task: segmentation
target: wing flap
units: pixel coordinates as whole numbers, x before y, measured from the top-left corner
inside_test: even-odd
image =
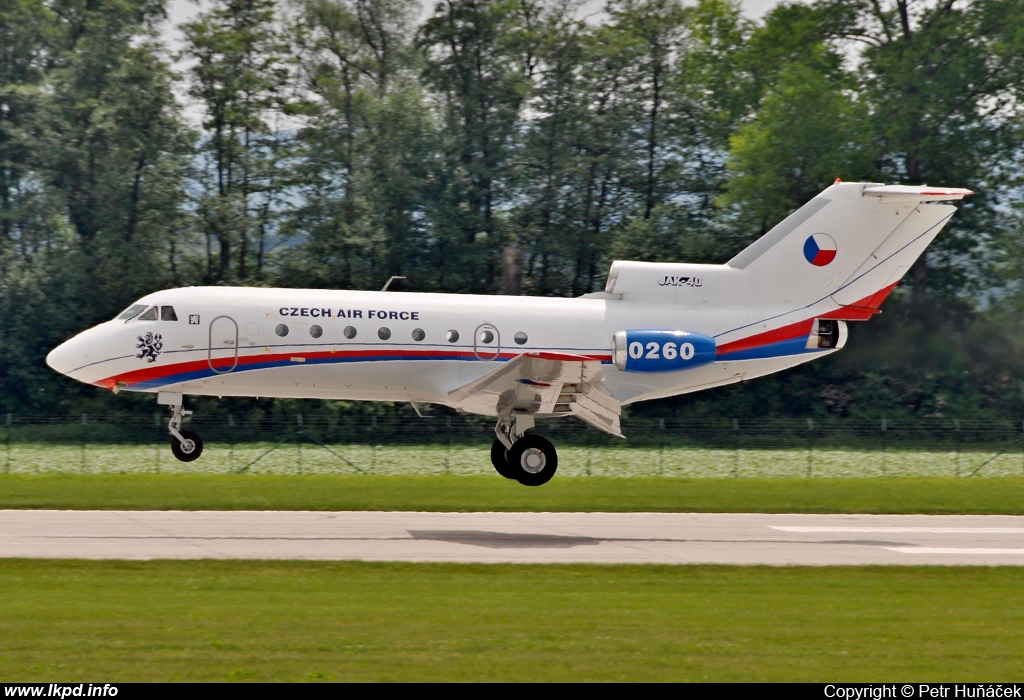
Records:
[[[600,430],[621,437],[619,403],[602,385],[602,369],[600,361],[590,357],[557,353],[525,353],[505,363],[488,374],[450,392],[448,397],[456,407],[470,412],[508,416],[513,414],[550,415],[574,415]]]
[[[579,386],[579,398],[573,404],[575,409],[574,414],[592,426],[617,437],[623,437],[620,426],[620,418],[621,408],[619,402],[600,385],[586,383]]]

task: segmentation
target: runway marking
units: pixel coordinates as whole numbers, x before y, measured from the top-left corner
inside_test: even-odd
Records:
[[[973,555],[1024,555],[1024,548],[980,548],[928,547],[884,547],[884,549],[906,554],[941,554],[958,555],[962,554]]]
[[[952,534],[1024,534],[1024,528],[1006,527],[937,527],[859,526],[768,526],[769,528],[781,531],[801,533],[916,533]]]

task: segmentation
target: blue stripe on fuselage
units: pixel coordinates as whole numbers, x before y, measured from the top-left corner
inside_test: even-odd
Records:
[[[818,352],[824,349],[810,349],[806,348],[808,337],[807,335],[795,338],[752,348],[725,353],[716,357],[716,362],[727,361],[757,359],[765,359]]]

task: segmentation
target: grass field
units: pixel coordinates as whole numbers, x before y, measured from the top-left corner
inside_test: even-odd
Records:
[[[281,475],[51,474],[47,475],[0,475],[0,508],[237,510],[244,509],[329,510],[501,511],[732,512],[1024,514],[1024,478],[863,478],[720,479],[572,477],[558,476],[544,487],[528,488],[494,475],[482,476]]]
[[[679,566],[536,566],[227,561],[91,562],[0,559],[0,678],[9,681],[127,681],[536,680],[894,681],[912,679],[974,681],[1014,680],[1024,665],[1024,567],[930,567],[798,568]],[[211,451],[190,473],[155,446],[102,448],[39,447],[37,463],[20,462],[0,478],[0,508],[413,510],[432,511],[641,511],[1024,514],[1024,479],[1008,468],[983,472],[991,478],[958,478],[948,465],[930,468],[872,471],[858,478],[852,471],[815,469],[807,478],[807,453],[752,451],[767,464],[758,470],[726,469],[753,455],[706,450],[622,450],[623,469],[613,471],[612,452],[562,450],[570,461],[550,484],[532,490],[494,475],[482,450],[427,450],[424,462],[409,448],[371,448],[347,469],[312,459],[318,450],[292,445],[236,475],[243,452]],[[925,466],[937,453],[907,453]]]
[[[180,463],[171,456],[167,443],[141,445],[13,443],[0,446],[0,472],[19,474],[56,473],[219,473],[237,472],[271,474],[430,474],[475,475],[492,474],[488,441],[477,446],[327,445],[289,443],[274,447],[274,443],[208,444],[198,462]],[[1019,446],[1007,445],[1005,453],[995,449],[958,452],[954,450],[862,449],[842,448],[746,449],[607,447],[579,447],[559,445],[559,473],[563,476],[657,476],[687,478],[745,478],[927,476],[1024,476],[1024,454]]]
[[[0,560],[0,677],[7,681],[317,680],[538,680],[895,681],[907,679],[989,681],[1018,679],[1024,662],[1024,568],[825,568],[427,565],[287,562],[104,562]]]

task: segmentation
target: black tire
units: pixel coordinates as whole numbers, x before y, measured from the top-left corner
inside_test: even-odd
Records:
[[[551,442],[541,436],[532,434],[525,434],[516,441],[508,452],[508,468],[514,478],[520,483],[527,486],[539,486],[548,482],[554,475],[557,469],[557,454]]]
[[[199,458],[203,450],[203,442],[199,435],[192,431],[188,430],[179,430],[181,436],[191,443],[191,450],[187,444],[184,448],[176,438],[172,436],[171,443],[171,449],[174,456],[179,460],[183,462],[190,462]]]
[[[501,440],[495,439],[491,449],[491,462],[497,472],[502,476],[509,479],[515,478],[510,472],[507,459],[508,452]]]

